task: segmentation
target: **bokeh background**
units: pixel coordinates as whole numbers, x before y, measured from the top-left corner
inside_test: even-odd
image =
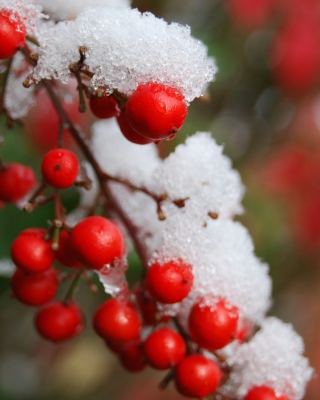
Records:
[[[132,5],[142,11],[149,11],[169,22],[177,22],[190,25],[193,35],[207,44],[209,55],[216,57],[219,71],[206,96],[191,103],[185,126],[172,142],[161,143],[161,152],[166,155],[187,136],[199,131],[211,131],[219,144],[224,144],[226,154],[232,158],[234,165],[240,172],[247,189],[244,201],[245,213],[239,219],[249,230],[254,239],[257,255],[269,264],[272,278],[274,303],[270,313],[292,324],[305,341],[305,353],[316,372],[320,373],[320,1],[314,0],[135,0]],[[164,393],[156,387],[164,375],[148,369],[139,375],[126,373],[89,326],[93,310],[107,297],[102,291],[94,296],[83,283],[75,296],[83,308],[89,322],[85,332],[71,342],[57,345],[46,342],[38,336],[33,327],[34,310],[11,298],[9,278],[0,277],[0,400],[49,400],[58,398],[65,400],[102,400],[110,398],[114,400],[183,399],[170,386]],[[21,126],[9,131],[1,119],[1,134],[5,139],[0,148],[0,156],[5,161],[16,161],[32,165],[39,175],[39,163],[57,127],[49,102],[40,93],[37,105]],[[2,205],[0,212],[0,261],[9,256],[10,244],[22,229],[32,226],[47,227],[47,220],[53,218],[52,204],[48,204],[27,215],[12,205]],[[320,380],[316,377],[309,384],[305,400],[319,400]],[[70,188],[63,193],[64,204],[70,210],[77,205],[78,197],[76,190]],[[139,278],[140,268],[138,257],[133,254],[128,278],[132,285]],[[80,119],[71,103],[69,110],[86,131],[93,118],[90,114]],[[60,297],[66,292],[67,286],[61,285]]]

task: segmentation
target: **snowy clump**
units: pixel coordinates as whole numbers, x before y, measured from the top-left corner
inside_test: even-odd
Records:
[[[162,264],[171,259],[179,258],[192,265],[194,277],[193,287],[187,298],[180,303],[178,319],[184,328],[188,332],[188,316],[191,308],[200,297],[209,296],[215,303],[215,299],[221,298],[239,309],[240,318],[245,319],[252,323],[260,323],[264,317],[270,305],[271,287],[271,281],[268,275],[268,267],[259,260],[254,254],[253,244],[248,232],[241,224],[230,220],[223,220],[209,221],[206,227],[200,227],[192,221],[192,217],[188,214],[177,213],[164,221],[163,236],[163,244],[155,256]],[[171,306],[165,306],[166,312],[172,314]],[[173,312],[177,312],[176,306]]]
[[[186,203],[190,209],[192,208],[194,212],[198,212],[202,223],[208,218],[208,212],[217,213],[220,218],[229,218],[242,211],[241,201],[244,193],[244,190],[239,173],[231,168],[231,162],[229,158],[222,154],[223,147],[217,145],[215,141],[208,132],[199,132],[188,138],[185,143],[176,147],[175,151],[166,158],[163,163],[155,173],[155,178],[160,191],[166,193],[171,201],[187,199]]]
[[[179,89],[185,97],[188,102],[201,95],[209,81],[213,81],[216,70],[213,59],[207,58],[207,48],[199,41],[190,36],[190,28],[176,23],[169,24],[149,13],[141,14],[138,10],[126,8],[93,8],[87,9],[80,13],[75,21],[61,22],[53,26],[44,24],[38,32],[38,39],[40,43],[38,63],[33,72],[33,79],[37,82],[44,78],[48,79],[55,78],[67,82],[70,76],[69,65],[79,61],[79,47],[84,45],[87,49],[85,66],[94,73],[91,84],[95,87],[105,87],[110,93],[114,88],[129,96],[137,87],[139,83],[156,82]]]
[[[17,119],[21,118],[25,116],[29,110],[35,103],[33,94],[34,94],[35,87],[27,88],[29,89],[23,87],[22,84],[26,77],[30,74],[31,70],[30,66],[21,53],[17,53],[13,59],[8,79],[5,90],[4,103],[6,110],[12,119]]]
[[[57,20],[62,20],[75,18],[84,8],[89,7],[130,7],[130,0],[67,0],[54,0],[56,1],[48,0],[37,0],[38,4],[42,5],[45,13],[47,13],[52,17]]]
[[[27,34],[31,34],[34,33],[35,28],[38,23],[38,21],[43,15],[41,14],[42,8],[41,6],[35,4],[35,1],[29,0],[0,0],[0,11],[8,11],[10,14],[10,18],[14,21],[21,24],[21,28],[22,30],[26,29]]]
[[[115,119],[96,122],[92,128],[93,134],[91,144],[94,154],[102,169],[111,176],[122,179],[131,184],[140,187],[146,186],[150,180],[152,174],[161,162],[157,150],[157,146],[153,143],[143,146],[131,143],[126,139],[123,136]]]
[[[0,276],[5,277],[11,277],[13,274],[16,267],[15,266],[11,259],[1,259],[0,262]]]
[[[290,324],[286,324],[274,317],[271,317],[266,319],[262,325],[261,329],[250,341],[238,347],[233,355],[228,359],[228,363],[232,368],[230,379],[223,389],[226,394],[237,399],[242,399],[252,387],[265,385],[275,390],[278,396],[286,396],[291,400],[299,400],[303,398],[306,385],[312,376],[313,370],[308,366],[308,361],[302,354],[304,349],[303,342],[300,336],[295,332]]]

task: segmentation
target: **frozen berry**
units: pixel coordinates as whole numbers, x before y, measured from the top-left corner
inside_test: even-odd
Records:
[[[84,324],[82,312],[77,303],[73,302],[70,304],[66,304],[62,302],[55,302],[47,305],[40,309],[36,315],[35,322],[36,327],[40,335],[46,339],[56,342],[64,341],[73,337],[80,333],[84,329]]]
[[[178,365],[175,370],[174,375],[175,384],[178,391],[183,395],[189,397],[201,398],[207,396],[214,391],[219,385],[222,375],[218,365],[213,361],[199,354],[196,354],[185,357]]]
[[[231,306],[223,300],[219,300],[211,304],[210,300],[201,299],[192,307],[189,318],[189,326],[191,337],[199,346],[212,351],[222,348],[231,342],[236,336],[238,317],[238,312],[237,308]]]
[[[25,25],[20,22],[18,17],[14,14],[3,10],[0,13],[0,44],[1,42],[0,51],[0,59],[6,59],[11,57],[17,52],[19,48],[23,46],[25,42],[26,32]]]
[[[10,163],[5,166],[0,168],[0,200],[7,202],[15,203],[22,199],[29,193],[34,189],[37,184],[37,180],[34,172],[31,167],[27,166],[17,163]]]
[[[155,300],[163,303],[170,304],[182,301],[189,293],[192,287],[193,281],[192,267],[181,260],[170,261],[162,265],[157,262],[151,265],[147,272],[146,281],[146,285],[148,290]]]
[[[139,315],[134,305],[127,300],[111,299],[102,304],[95,313],[93,320],[93,327],[98,335],[107,340],[122,342],[129,341],[137,338],[139,335],[141,325]]]
[[[70,234],[65,230],[64,230],[60,233],[59,238],[59,247],[55,254],[56,258],[59,262],[61,264],[64,266],[72,268],[77,268],[82,266],[82,264],[76,257],[73,250],[70,239]]]
[[[11,286],[14,296],[20,301],[25,304],[32,306],[39,306],[44,304],[52,300],[56,293],[58,285],[58,279],[56,273],[53,268],[52,268],[40,273],[26,273],[19,269],[15,271],[11,279]]]
[[[157,369],[162,370],[168,369],[178,364],[186,354],[186,346],[184,340],[181,335],[172,329],[168,327],[163,327],[151,333],[145,341],[143,346],[144,354],[148,363],[153,367]]]
[[[89,101],[89,105],[92,112],[96,117],[102,119],[106,119],[114,117],[120,114],[120,110],[116,101],[114,98],[107,95],[106,95],[102,97],[94,96],[92,96]]]
[[[245,400],[289,400],[287,397],[283,396],[279,396],[279,397],[276,395],[274,390],[266,386],[256,386],[252,388],[251,388],[244,399]]]
[[[62,189],[67,188],[73,185],[77,177],[79,172],[80,166],[78,159],[74,153],[66,149],[61,148],[57,148],[49,151],[43,158],[41,167],[42,175],[46,183],[53,187],[58,189]]]
[[[114,223],[103,217],[99,216],[92,216],[84,219],[77,224],[73,229],[71,233],[71,245],[74,250],[76,257],[88,268],[100,270],[105,264],[113,264],[118,259],[122,259],[124,252],[124,241],[121,233]]]
[[[51,243],[45,240],[46,231],[41,228],[30,228],[21,232],[11,245],[11,257],[16,266],[27,272],[33,273],[38,272],[42,272],[50,268],[54,260],[55,255],[51,247]]]
[[[157,83],[149,83],[145,84],[140,84],[137,89],[128,100],[126,104],[126,114],[129,124],[137,133],[150,139],[157,140],[167,138],[175,134],[182,126],[187,114],[187,107],[182,94],[177,89]]]
[[[148,144],[153,142],[153,140],[143,136],[137,133],[129,124],[126,116],[126,112],[124,111],[123,110],[117,118],[117,121],[121,131],[124,137],[129,141],[133,143],[143,145]]]

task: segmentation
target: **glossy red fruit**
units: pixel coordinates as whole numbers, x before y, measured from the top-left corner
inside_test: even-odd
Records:
[[[140,340],[141,339],[137,339],[124,344],[123,345],[120,352],[119,357],[121,363],[125,369],[131,372],[139,372],[145,369],[146,365],[142,349],[142,344]]]
[[[96,311],[93,318],[93,327],[98,335],[107,340],[122,342],[129,341],[135,339],[139,336],[141,325],[139,315],[134,305],[128,301],[113,298],[103,303]]]
[[[172,329],[168,327],[163,327],[152,332],[145,341],[143,347],[144,354],[148,364],[157,369],[162,370],[168,369],[178,364],[182,360],[186,353],[186,347],[185,342],[181,335]]]
[[[102,119],[106,119],[114,117],[120,114],[120,110],[116,101],[114,98],[106,95],[102,97],[94,96],[92,96],[89,101],[89,106],[93,114],[98,118]]]
[[[59,236],[59,247],[57,251],[55,253],[56,258],[61,265],[72,268],[77,268],[82,266],[82,264],[77,258],[74,253],[74,251],[72,247],[70,239],[71,235],[66,230],[62,230]]]
[[[138,134],[154,140],[164,139],[175,134],[182,126],[187,114],[187,107],[182,94],[177,89],[156,83],[140,84],[137,89],[128,100],[126,104],[126,113],[129,124]]]
[[[64,189],[72,186],[75,182],[79,172],[80,166],[77,156],[69,150],[62,148],[51,149],[48,153],[46,153],[42,161],[41,167],[42,175],[46,183],[55,188],[60,189]]]
[[[68,305],[62,302],[55,302],[47,305],[40,309],[36,315],[35,320],[35,325],[38,332],[44,338],[54,342],[58,342],[70,339],[80,333],[84,329],[84,324],[82,312],[77,303],[73,302]]]
[[[56,273],[53,268],[52,268],[40,273],[25,273],[24,271],[17,269],[11,278],[11,286],[14,297],[23,303],[32,306],[40,306],[45,304],[52,300],[56,293],[58,285],[58,279]]]
[[[14,14],[3,10],[0,13],[0,44],[1,42],[0,51],[0,59],[6,59],[11,57],[17,52],[19,48],[24,46],[26,34],[26,30],[25,25],[20,22],[18,17]]]
[[[283,396],[278,397],[273,389],[270,388],[266,386],[257,386],[250,389],[250,390],[247,394],[244,400],[289,400],[287,397]]]
[[[179,363],[174,372],[174,379],[177,390],[184,396],[189,397],[201,398],[207,396],[211,393],[214,392],[219,385],[222,375],[218,365],[213,361],[199,354],[195,354],[186,357]]]
[[[45,240],[46,231],[41,228],[30,228],[21,232],[11,245],[11,256],[13,261],[18,268],[20,268],[26,272],[34,273],[38,272],[42,272],[50,268],[54,260],[55,255],[51,247],[51,243]]]
[[[27,166],[17,163],[11,163],[0,169],[0,200],[6,202],[15,203],[22,199],[36,187],[37,183],[37,179],[34,172],[31,167]]]
[[[222,348],[231,342],[236,337],[237,325],[239,316],[237,308],[229,305],[226,301],[220,300],[212,304],[204,299],[200,299],[192,308],[189,317],[189,326],[191,337],[199,346],[212,351]]]
[[[129,141],[135,144],[143,145],[148,144],[153,142],[153,140],[143,136],[139,134],[130,126],[126,116],[126,112],[122,111],[117,118],[117,121],[120,129],[124,137]]]
[[[189,293],[192,287],[193,279],[192,267],[181,260],[170,261],[162,265],[156,262],[149,267],[146,278],[146,285],[149,292],[157,301],[168,304],[171,304],[182,301]]]
[[[113,264],[117,259],[121,259],[124,254],[124,241],[121,233],[114,223],[100,216],[92,216],[84,219],[77,224],[73,229],[71,233],[71,244],[76,256],[83,264],[89,268],[98,270],[102,269],[105,264]]]

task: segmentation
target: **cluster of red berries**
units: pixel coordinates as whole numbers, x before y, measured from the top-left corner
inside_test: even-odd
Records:
[[[279,29],[275,32],[270,48],[269,58],[272,71],[277,85],[287,92],[292,94],[301,93],[312,90],[320,82],[320,58],[318,48],[318,44],[320,39],[319,16],[319,2],[313,1],[298,0],[292,1],[258,0],[226,0],[229,13],[236,23],[245,28],[263,28],[268,24],[279,25]]]
[[[117,121],[121,131],[125,138],[133,143],[142,145],[159,141],[163,139],[171,140],[182,126],[187,114],[187,107],[182,94],[176,89],[157,83],[147,83],[145,84],[140,84],[135,92],[129,98],[125,104],[125,106],[121,111],[116,100],[111,96],[104,95],[104,97],[92,96],[89,103],[92,113],[99,118],[108,118],[117,117]]]

